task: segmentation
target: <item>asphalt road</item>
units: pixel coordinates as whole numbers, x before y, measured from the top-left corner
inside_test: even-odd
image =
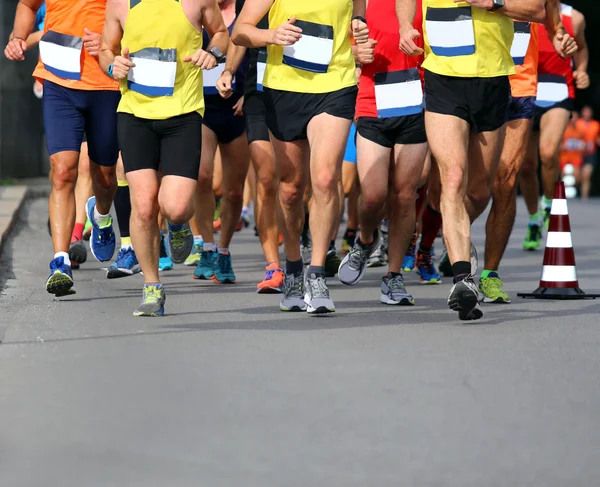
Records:
[[[378,282],[383,270],[370,270],[365,281],[353,289],[332,281],[331,288],[339,312],[325,319],[278,312],[278,296],[257,296],[254,285],[263,275],[259,245],[251,230],[236,235],[232,247],[238,284],[228,287],[193,281],[190,268],[179,266],[165,276],[168,315],[161,319],[132,318],[131,313],[141,297],[141,277],[107,281],[97,262],[89,261],[76,274],[76,296],[54,300],[43,289],[52,248],[45,228],[45,201],[29,202],[2,258],[3,292],[0,301],[0,485],[4,487],[209,486],[221,487],[484,486],[600,486],[600,301],[518,301],[516,292],[536,289],[543,254],[520,251],[525,225],[523,208],[501,272],[515,303],[485,307],[486,317],[476,324],[462,325],[444,303],[450,286],[421,287],[414,275],[406,277],[418,304],[412,308],[390,308],[378,303]],[[580,284],[587,292],[600,292],[599,202],[570,204]],[[483,249],[482,223],[474,226],[476,244]]]

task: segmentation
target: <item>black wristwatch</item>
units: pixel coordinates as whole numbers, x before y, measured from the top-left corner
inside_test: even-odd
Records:
[[[352,17],[352,20],[359,20],[366,24],[367,24],[366,18],[362,16],[357,16],[359,15]]]
[[[225,60],[225,56],[223,54],[217,47],[214,46],[209,50],[207,52],[214,56],[217,61],[217,63],[221,63]]]
[[[495,12],[505,6],[505,1],[503,0],[493,0],[493,6],[488,10],[491,12]]]

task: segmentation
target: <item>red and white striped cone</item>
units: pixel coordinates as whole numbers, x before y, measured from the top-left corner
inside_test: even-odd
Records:
[[[524,298],[551,299],[594,299],[600,296],[596,294],[587,294],[579,288],[577,276],[575,258],[571,234],[571,230],[564,183],[559,180],[555,185],[543,264],[539,287],[532,293],[521,293],[517,296]]]

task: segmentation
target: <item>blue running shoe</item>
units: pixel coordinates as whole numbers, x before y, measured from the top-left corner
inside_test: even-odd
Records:
[[[233,271],[231,253],[225,254],[219,253],[215,261],[215,274],[213,278],[214,281],[219,284],[234,284],[236,281],[236,277]]]
[[[112,279],[130,276],[138,273],[142,271],[133,248],[130,247],[126,249],[120,249],[115,262],[107,269],[107,278]]]
[[[165,243],[165,237],[161,234],[160,246],[159,263],[159,271],[165,271],[172,270],[174,266],[173,262],[167,251]]]
[[[417,252],[417,271],[420,276],[420,282],[423,284],[441,284],[442,282],[441,277],[437,271],[433,262],[431,254],[427,254],[423,252]]]
[[[114,254],[116,242],[112,222],[112,217],[109,216],[109,225],[101,229],[94,219],[94,211],[96,203],[96,199],[93,195],[87,202],[87,216],[92,225],[92,231],[90,239],[90,248],[92,253],[97,260],[101,262],[106,262],[111,260]]]
[[[47,292],[58,297],[75,294],[75,290],[72,289],[74,284],[71,267],[65,264],[63,257],[58,257],[50,262],[50,275],[46,284]]]
[[[205,280],[210,280],[214,278],[215,274],[215,264],[217,257],[217,253],[213,251],[202,251],[201,256],[193,275],[194,279]]]
[[[403,261],[402,266],[402,272],[411,272],[414,270],[416,263],[416,249],[418,237],[418,233],[414,232],[411,242],[408,248]]]

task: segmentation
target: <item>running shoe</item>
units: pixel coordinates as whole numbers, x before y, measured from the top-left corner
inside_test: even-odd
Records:
[[[548,232],[550,219],[551,213],[551,207],[548,207],[543,210],[543,217],[544,227],[546,231],[547,232]]]
[[[309,314],[325,314],[335,312],[335,305],[330,297],[329,292],[325,278],[317,275],[313,274],[305,276],[304,289],[304,300],[307,307],[306,309]]]
[[[505,304],[511,303],[510,295],[503,291],[503,282],[499,277],[498,272],[490,272],[487,278],[480,278],[479,290],[483,298],[483,303],[496,303],[500,304],[507,303]]]
[[[116,261],[107,269],[107,278],[112,279],[130,276],[141,272],[141,268],[133,248],[129,247],[129,248],[119,250]]]
[[[87,259],[87,250],[85,245],[82,240],[78,240],[71,243],[69,249],[69,256],[71,263],[75,262],[79,264],[85,263]]]
[[[215,262],[217,258],[217,253],[213,251],[204,251],[201,253],[201,257],[194,272],[193,278],[201,280],[208,280],[212,279],[215,275]]]
[[[356,232],[354,231],[350,232],[346,230],[343,237],[342,242],[342,246],[340,252],[343,256],[349,253],[354,245],[354,244],[356,237]]]
[[[245,228],[249,227],[251,223],[251,220],[249,212],[246,210],[247,211],[242,211],[241,216],[241,221],[244,227]]]
[[[86,219],[85,228],[84,226],[83,237],[82,235],[83,240],[88,241],[90,240],[92,228],[92,225],[89,219]]]
[[[75,294],[75,290],[72,289],[74,284],[71,267],[65,264],[63,257],[57,257],[50,262],[50,274],[46,284],[47,292],[58,297]]]
[[[524,250],[534,251],[540,248],[541,244],[541,239],[542,235],[541,233],[541,229],[539,225],[530,223],[528,226],[525,238],[523,245]]]
[[[200,241],[195,241],[192,251],[184,263],[185,266],[196,266],[200,260],[201,253],[203,250],[203,245]]]
[[[324,268],[325,266],[325,274],[326,278],[331,278],[335,277],[342,262],[340,257],[335,249],[332,249],[327,252]]]
[[[411,272],[415,269],[416,263],[416,250],[418,238],[418,233],[414,233],[409,246],[404,257],[402,265],[402,272]]]
[[[382,278],[380,302],[389,305],[414,305],[415,303],[413,296],[405,289],[402,275],[392,276],[389,274]]]
[[[439,264],[439,271],[442,273],[443,277],[453,277],[453,273],[452,268],[447,250],[444,248]]]
[[[165,239],[164,235],[161,235],[160,245],[159,264],[159,271],[165,271],[172,270],[174,265],[172,260],[167,251],[165,243]]]
[[[221,222],[220,218],[218,218],[213,221],[213,231],[214,233],[218,233],[220,231],[221,227]]]
[[[304,265],[309,265],[312,257],[312,240],[309,232],[303,232],[301,238],[301,254],[303,261]]]
[[[235,232],[239,232],[240,231],[244,228],[244,224],[242,219],[241,218],[238,222],[238,223],[235,228]]]
[[[271,262],[266,268],[266,274],[264,280],[257,285],[257,293],[262,294],[278,294],[282,292],[285,278],[285,274],[277,262]]]
[[[448,298],[447,302],[450,309],[458,311],[460,320],[477,320],[483,317],[483,313],[479,305],[479,294],[472,275],[468,275],[462,280],[454,284]]]
[[[96,199],[94,195],[88,200],[86,209],[88,218],[92,225],[92,231],[90,239],[90,248],[92,253],[97,260],[101,262],[106,262],[111,260],[114,254],[116,241],[112,223],[112,216],[108,216],[109,224],[101,228],[94,220],[94,212],[96,204]]]
[[[478,254],[476,248],[473,243],[471,243],[470,256],[471,269],[471,273],[472,275],[476,275],[477,273],[479,260],[478,259]]]
[[[179,264],[183,263],[189,257],[194,245],[194,238],[189,223],[187,222],[181,225],[175,225],[168,221],[168,230],[169,230],[167,239],[169,251],[169,254],[173,262]]]
[[[138,317],[142,316],[147,317],[158,317],[164,315],[164,307],[166,299],[166,294],[161,284],[145,284],[143,290],[143,297],[141,305],[133,312],[134,316]]]
[[[376,251],[380,246],[380,239],[379,232],[377,232],[377,236],[372,244],[365,246],[360,243],[360,239],[357,239],[351,251],[343,259],[338,271],[338,279],[344,284],[352,286],[360,282],[366,273],[368,260],[372,253]]]
[[[307,306],[304,300],[304,275],[286,274],[285,277],[283,289],[283,296],[280,302],[280,311],[297,312],[306,311]]]
[[[382,235],[378,244],[370,255],[367,261],[367,267],[373,268],[378,267],[382,267],[386,266],[388,262],[387,249],[382,239],[384,235]]]
[[[213,279],[216,283],[221,284],[236,284],[236,277],[233,270],[232,265],[232,259],[230,253],[224,254],[218,252],[214,267],[215,271]]]
[[[442,282],[441,277],[437,271],[431,255],[426,253],[421,252],[417,252],[417,272],[420,276],[420,283],[425,284],[441,284]]]

